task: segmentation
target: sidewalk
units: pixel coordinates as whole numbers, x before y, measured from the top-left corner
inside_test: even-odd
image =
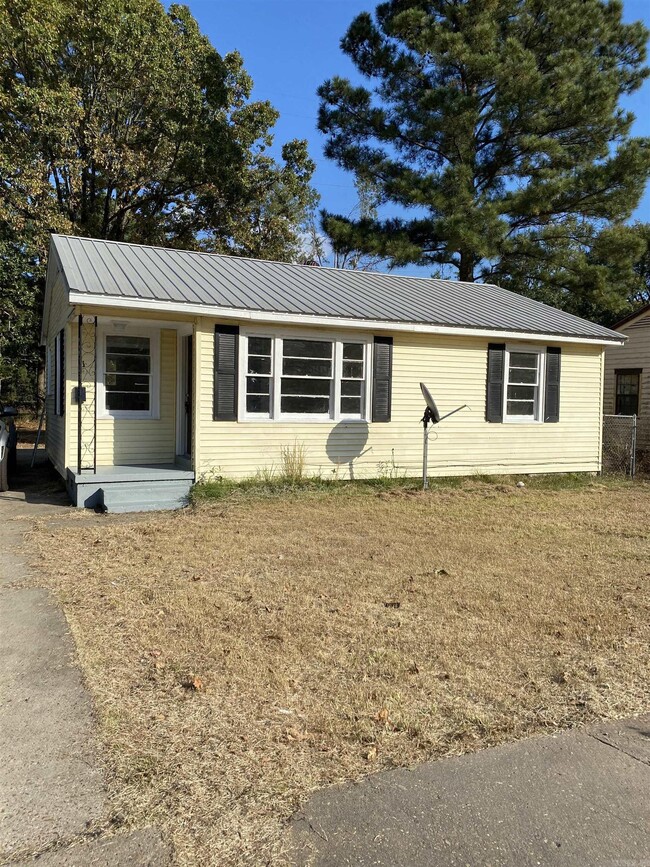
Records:
[[[47,590],[34,585],[22,551],[22,538],[33,517],[68,513],[67,499],[55,484],[39,485],[38,473],[23,472],[14,491],[0,494],[0,864],[10,863],[15,867],[34,863],[46,867],[140,867],[169,864],[169,854],[158,833],[152,829],[104,837],[112,828],[94,732],[92,706],[75,659],[74,647],[64,615]]]
[[[349,865],[384,865],[390,867],[534,867],[552,865],[571,867],[650,867],[650,715],[632,720],[609,722],[582,730],[535,738],[461,757],[426,763],[412,771],[398,770],[379,773],[357,784],[318,791],[294,821],[293,834],[296,847],[296,864],[318,867],[343,867]]]

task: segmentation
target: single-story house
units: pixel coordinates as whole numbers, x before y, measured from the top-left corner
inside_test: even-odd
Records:
[[[628,339],[624,344],[611,346],[605,355],[604,410],[605,414],[624,415],[636,415],[639,422],[637,432],[637,447],[643,451],[650,450],[650,303],[621,320],[612,329]]]
[[[601,423],[604,349],[624,342],[621,334],[492,285],[330,269],[83,238],[53,235],[49,259],[42,338],[47,350],[47,451],[76,504],[119,510],[171,507],[182,503],[193,481],[217,476],[237,479],[282,470],[284,454],[303,453],[306,473],[335,478],[417,475],[421,472],[423,403],[419,382],[426,383],[443,413],[465,403],[468,407],[431,430],[429,475],[573,472],[598,472],[601,465]]]

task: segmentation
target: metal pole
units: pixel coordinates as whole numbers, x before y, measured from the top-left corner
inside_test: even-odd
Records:
[[[93,362],[93,378],[94,376],[93,393],[94,406],[93,415],[93,473],[97,473],[97,316],[95,316],[93,326],[94,355]]]
[[[82,405],[81,400],[82,378],[82,343],[83,321],[83,316],[79,313],[78,320],[78,378],[77,401],[78,410],[77,414],[78,418],[78,432],[77,453],[78,473],[81,474],[82,466]]]
[[[636,449],[637,427],[637,418],[636,414],[633,415],[632,432],[632,438],[631,461],[631,479],[634,479],[635,475],[636,467]]]
[[[423,490],[427,490],[428,486],[428,439],[429,433],[427,424],[425,422],[424,427],[423,450]]]

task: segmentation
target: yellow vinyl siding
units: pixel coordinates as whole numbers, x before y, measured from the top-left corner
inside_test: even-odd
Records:
[[[141,464],[174,463],[176,441],[176,330],[162,329],[160,333],[160,417],[156,419],[132,419],[97,418],[97,466]],[[72,361],[71,379],[68,392],[68,465],[75,470],[77,465],[77,435],[78,415],[76,405],[72,405],[72,390],[76,384],[77,370],[77,331],[74,327],[70,329],[70,346]]]
[[[47,320],[44,334],[47,351],[51,356],[52,370],[46,396],[46,452],[53,465],[61,475],[65,475],[66,462],[65,458],[66,444],[65,440],[66,424],[66,416],[70,409],[66,405],[66,414],[58,417],[55,413],[54,376],[53,372],[55,363],[54,346],[56,336],[62,328],[65,332],[65,369],[66,385],[65,394],[67,394],[67,383],[69,376],[69,365],[70,361],[69,342],[70,329],[67,323],[71,310],[67,297],[67,291],[61,275],[57,274],[52,283]]]
[[[602,351],[600,346],[553,343],[562,347],[560,423],[494,424],[485,422],[487,339],[476,337],[427,335],[399,332],[394,334],[392,398],[392,419],[390,423],[256,422],[213,422],[213,362],[214,320],[203,319],[197,328],[196,343],[200,376],[199,383],[197,476],[221,475],[240,479],[271,468],[281,469],[281,449],[299,441],[306,449],[307,472],[325,477],[372,477],[386,474],[417,475],[421,472],[423,403],[418,382],[423,381],[431,388],[442,414],[466,402],[470,407],[431,430],[429,469],[431,475],[484,473],[598,471],[600,464],[601,371]]]
[[[604,410],[606,414],[615,414],[616,369],[641,368],[639,403],[639,419],[650,420],[650,312],[621,328],[621,333],[628,338],[625,345],[608,348],[605,353]],[[638,445],[642,448],[650,448],[650,423],[638,425]]]

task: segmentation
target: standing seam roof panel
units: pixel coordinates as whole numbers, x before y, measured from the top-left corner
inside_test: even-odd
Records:
[[[393,323],[404,323],[552,335],[591,338],[620,341],[620,334],[492,284],[477,284],[365,272],[357,272],[265,261],[69,236],[54,236],[51,241],[58,254],[70,290],[101,295],[185,303],[290,314],[348,318]]]

